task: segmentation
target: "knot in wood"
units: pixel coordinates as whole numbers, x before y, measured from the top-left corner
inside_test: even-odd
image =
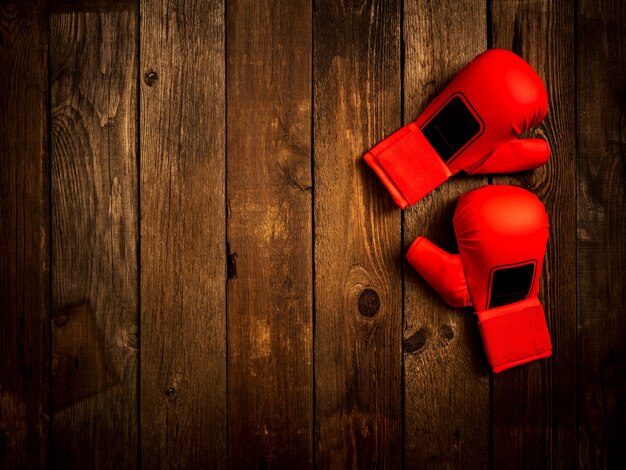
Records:
[[[378,311],[380,307],[380,300],[379,296],[375,290],[369,289],[365,289],[361,294],[359,298],[358,305],[359,312],[364,316],[369,317],[373,317]]]
[[[144,75],[144,82],[145,82],[147,86],[153,86],[154,84],[158,79],[158,75],[155,71],[151,70],[148,70]]]
[[[68,319],[67,315],[63,314],[60,314],[55,317],[54,322],[55,326],[60,327],[62,327],[66,325],[68,321]]]
[[[139,330],[136,324],[129,325],[121,331],[122,343],[123,346],[128,347],[133,349],[137,349],[139,345],[139,336],[138,338]]]
[[[403,348],[404,352],[410,354],[415,353],[423,349],[427,342],[430,336],[431,332],[428,327],[422,327],[416,331],[411,335],[403,341]]]
[[[441,326],[440,333],[441,337],[442,337],[447,340],[452,340],[454,337],[454,331],[453,329],[450,325],[444,324]]]

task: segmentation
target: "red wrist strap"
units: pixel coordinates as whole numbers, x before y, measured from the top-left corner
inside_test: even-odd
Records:
[[[507,369],[551,355],[552,347],[543,309],[537,298],[535,298],[499,308],[478,312],[479,320],[478,324],[483,341],[485,352],[494,373],[498,373]]]
[[[396,203],[402,208],[415,203],[449,178],[452,174],[446,165],[427,140],[415,122],[400,129],[379,143],[364,155],[364,159],[375,172],[388,189]]]

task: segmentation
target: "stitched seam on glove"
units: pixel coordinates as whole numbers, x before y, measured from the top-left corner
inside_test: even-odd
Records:
[[[380,157],[384,156],[388,153],[392,151],[400,145],[404,143],[408,138],[413,136],[414,131],[410,131],[404,136],[399,140],[389,147],[382,152],[381,151]]]

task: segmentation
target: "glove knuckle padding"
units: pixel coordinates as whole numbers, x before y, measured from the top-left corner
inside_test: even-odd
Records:
[[[536,196],[520,188],[505,186],[487,186],[461,196],[454,218],[454,226],[460,253],[468,283],[471,297],[477,311],[489,309],[489,303],[497,301],[493,295],[506,296],[513,296],[514,292],[492,292],[494,276],[499,266],[503,271],[508,267],[530,266],[525,271],[533,273],[528,292],[523,298],[537,295],[539,286],[538,279],[541,271],[548,235],[548,220],[544,206]]]
[[[545,118],[548,103],[546,90],[540,78],[528,63],[510,51],[491,49],[478,56],[462,70],[426,108],[416,121],[401,129],[370,150],[366,156],[366,161],[375,171],[401,207],[414,203],[455,173],[464,170],[470,172],[489,171],[489,158],[498,157],[493,166],[494,172],[518,171],[533,168],[544,163],[550,153],[541,148],[514,146],[497,150]],[[515,159],[514,165],[505,161]]]
[[[448,164],[453,173],[471,167],[473,163],[509,141],[540,122],[545,118],[548,103],[546,90],[540,78],[530,65],[511,52],[500,50],[491,50],[482,54],[465,69],[467,76],[460,74],[457,78],[463,82],[463,92],[485,124],[483,134],[465,151],[459,155],[457,159]]]

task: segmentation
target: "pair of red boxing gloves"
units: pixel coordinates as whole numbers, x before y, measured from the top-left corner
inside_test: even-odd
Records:
[[[464,171],[470,174],[508,173],[536,168],[546,162],[550,154],[548,143],[540,139],[518,139],[521,133],[541,122],[546,116],[548,104],[546,89],[537,73],[521,58],[509,51],[493,49],[478,56],[464,68],[428,106],[416,121],[402,128],[372,148],[364,157],[387,188],[398,205],[403,208],[419,200],[454,174]],[[449,254],[422,237],[416,239],[406,254],[407,260],[443,298],[450,305],[456,308],[474,306],[487,358],[495,373],[551,355],[551,343],[543,308],[538,299],[539,281],[548,238],[548,219],[544,206],[535,195],[521,188],[509,186],[485,186],[460,197],[453,221],[460,254]]]

